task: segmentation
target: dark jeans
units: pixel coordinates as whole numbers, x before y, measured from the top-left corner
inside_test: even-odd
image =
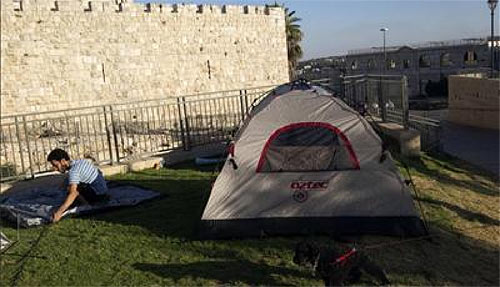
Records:
[[[79,183],[77,186],[77,191],[79,192],[79,196],[80,196],[87,202],[83,202],[79,199],[75,200],[76,206],[81,205],[87,203],[91,205],[97,204],[100,203],[105,203],[110,200],[109,199],[109,195],[105,194],[97,194],[91,186],[90,184],[83,183]]]

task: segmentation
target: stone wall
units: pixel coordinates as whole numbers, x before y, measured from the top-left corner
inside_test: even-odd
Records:
[[[458,76],[450,76],[448,80],[449,82],[449,103],[448,120],[458,124],[491,129],[499,129],[500,79],[485,79],[476,77]]]
[[[97,1],[83,2],[75,0],[69,1],[25,0],[14,2],[10,0],[1,0],[1,115],[46,111],[152,99],[216,91],[246,88],[278,84],[288,81],[288,69],[284,13],[283,9],[251,6],[233,6],[145,4],[121,2]]]

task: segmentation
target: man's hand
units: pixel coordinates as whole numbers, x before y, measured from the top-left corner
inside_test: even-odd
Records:
[[[63,212],[62,212],[59,210],[58,210],[55,212],[54,213],[52,217],[52,222],[55,223],[57,222],[62,218]]]
[[[77,190],[77,185],[75,184],[70,184],[68,188],[68,194],[64,202],[53,215],[52,217],[52,221],[53,223],[57,222],[61,219],[64,212],[68,209],[78,196],[79,194]]]

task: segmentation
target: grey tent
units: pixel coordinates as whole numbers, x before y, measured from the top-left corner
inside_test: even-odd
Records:
[[[338,235],[355,234],[376,234],[414,236],[425,234],[426,230],[415,209],[410,192],[388,152],[382,150],[382,141],[367,121],[343,102],[320,88],[303,84],[299,85],[287,84],[277,88],[252,109],[236,135],[228,158],[215,182],[201,219],[201,236],[205,238],[219,238],[257,236],[264,234],[278,235],[283,234],[325,233]]]

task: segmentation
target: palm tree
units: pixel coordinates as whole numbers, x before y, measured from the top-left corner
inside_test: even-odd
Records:
[[[298,23],[302,19],[295,16],[294,17],[295,11],[289,11],[289,9],[275,2],[274,4],[267,6],[272,7],[280,7],[284,8],[285,14],[286,35],[288,56],[289,72],[290,79],[293,80],[295,77],[295,69],[297,66],[298,60],[303,56],[303,52],[299,42],[303,39],[303,33],[300,28],[301,28]]]

